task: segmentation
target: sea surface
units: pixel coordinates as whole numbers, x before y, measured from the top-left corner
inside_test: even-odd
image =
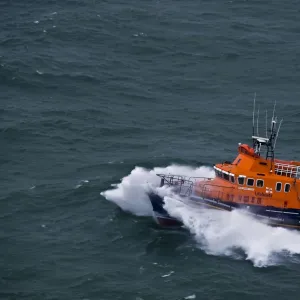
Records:
[[[159,228],[153,221],[146,195],[147,185],[157,183],[157,172],[210,176],[213,164],[235,158],[239,142],[251,143],[253,99],[256,93],[256,108],[260,110],[259,133],[264,136],[266,109],[269,123],[275,101],[278,120],[283,120],[276,146],[276,157],[300,160],[300,32],[300,1],[214,0],[186,1],[154,0],[128,1],[66,0],[0,1],[0,294],[0,299],[19,300],[103,300],[258,299],[300,299],[300,233],[279,228],[272,228],[235,213],[192,210],[170,200],[167,208],[180,215],[186,225],[186,230],[171,231]]]

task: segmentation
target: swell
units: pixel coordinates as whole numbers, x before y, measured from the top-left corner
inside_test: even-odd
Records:
[[[26,89],[33,91],[43,91],[46,89],[51,90],[54,88],[66,89],[67,86],[71,86],[75,87],[76,85],[85,84],[95,85],[101,83],[100,78],[98,78],[94,75],[82,72],[67,73],[63,72],[55,72],[50,70],[44,71],[34,70],[30,64],[26,65],[20,62],[14,62],[13,66],[2,64],[1,69],[1,73],[0,77],[2,86]]]

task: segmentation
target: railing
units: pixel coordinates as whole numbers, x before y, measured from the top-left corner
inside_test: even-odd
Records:
[[[200,193],[197,195],[203,198],[207,197],[215,199],[231,200],[233,199],[228,199],[234,195],[228,194],[230,190],[234,189],[234,187],[212,184],[210,181],[214,178],[202,177],[190,177],[178,175],[173,175],[157,174],[157,176],[161,177],[161,182],[160,186],[164,186],[166,185],[173,188],[173,191],[178,194],[182,197],[190,196],[193,191],[196,181],[203,183],[198,186],[198,193],[200,189]]]
[[[275,163],[275,174],[288,177],[295,178],[299,179],[300,177],[300,166],[287,164],[279,163]]]
[[[178,180],[182,180],[194,182],[198,180],[212,180],[213,178],[214,177],[209,177],[193,176],[175,175],[171,174],[165,175],[167,174],[155,174],[158,176],[162,178],[163,179],[165,179],[170,182]]]
[[[201,181],[205,180],[208,181],[214,178],[202,177],[192,177],[180,175],[177,175],[155,174],[161,178],[161,181],[160,186],[168,186],[173,188],[173,191],[183,197],[188,196],[192,193],[194,185],[197,181]]]

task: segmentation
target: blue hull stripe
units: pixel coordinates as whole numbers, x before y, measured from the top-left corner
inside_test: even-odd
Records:
[[[208,207],[221,210],[230,211],[234,209],[241,209],[248,214],[267,221],[271,225],[292,227],[296,228],[300,228],[300,210],[292,209],[281,209],[276,207],[268,206],[262,206],[250,204],[243,203],[229,202],[213,199],[202,198],[195,195],[190,196],[192,197],[186,198],[191,202],[201,206],[203,205]],[[150,194],[149,197],[154,211],[169,218],[172,218],[163,207],[164,203],[163,199],[159,196],[155,194]]]

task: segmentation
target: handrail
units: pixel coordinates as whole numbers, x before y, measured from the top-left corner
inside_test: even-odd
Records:
[[[300,166],[291,164],[289,164],[277,163],[279,162],[275,163],[275,172],[277,175],[281,175],[283,176],[300,178]]]
[[[279,162],[275,162],[275,165],[289,166],[297,167],[299,165],[294,164],[284,163]]]
[[[275,166],[280,167],[286,167],[294,169],[295,168],[296,169],[300,166],[297,165],[289,164],[275,163]]]
[[[189,196],[192,192],[196,182],[195,180],[193,181],[189,179],[204,179],[204,184],[200,186],[201,190],[201,193],[202,197],[203,197],[207,187],[209,186],[214,187],[225,189],[234,189],[234,187],[225,186],[216,184],[213,184],[209,182],[205,182],[205,180],[209,181],[214,178],[204,177],[189,177],[180,175],[162,174],[158,174],[156,175],[164,179],[163,184],[164,185],[172,186],[178,189],[175,191],[181,196]],[[220,193],[220,190],[217,191]]]
[[[195,179],[196,180],[198,179],[211,180],[215,178],[211,177],[207,177],[197,176],[193,176],[188,178],[190,180],[191,179]]]
[[[180,178],[193,179],[191,178],[196,179],[213,179],[214,177],[197,176],[189,176],[191,177],[183,175],[169,174],[157,174],[159,173],[155,174],[160,177],[175,177]]]

